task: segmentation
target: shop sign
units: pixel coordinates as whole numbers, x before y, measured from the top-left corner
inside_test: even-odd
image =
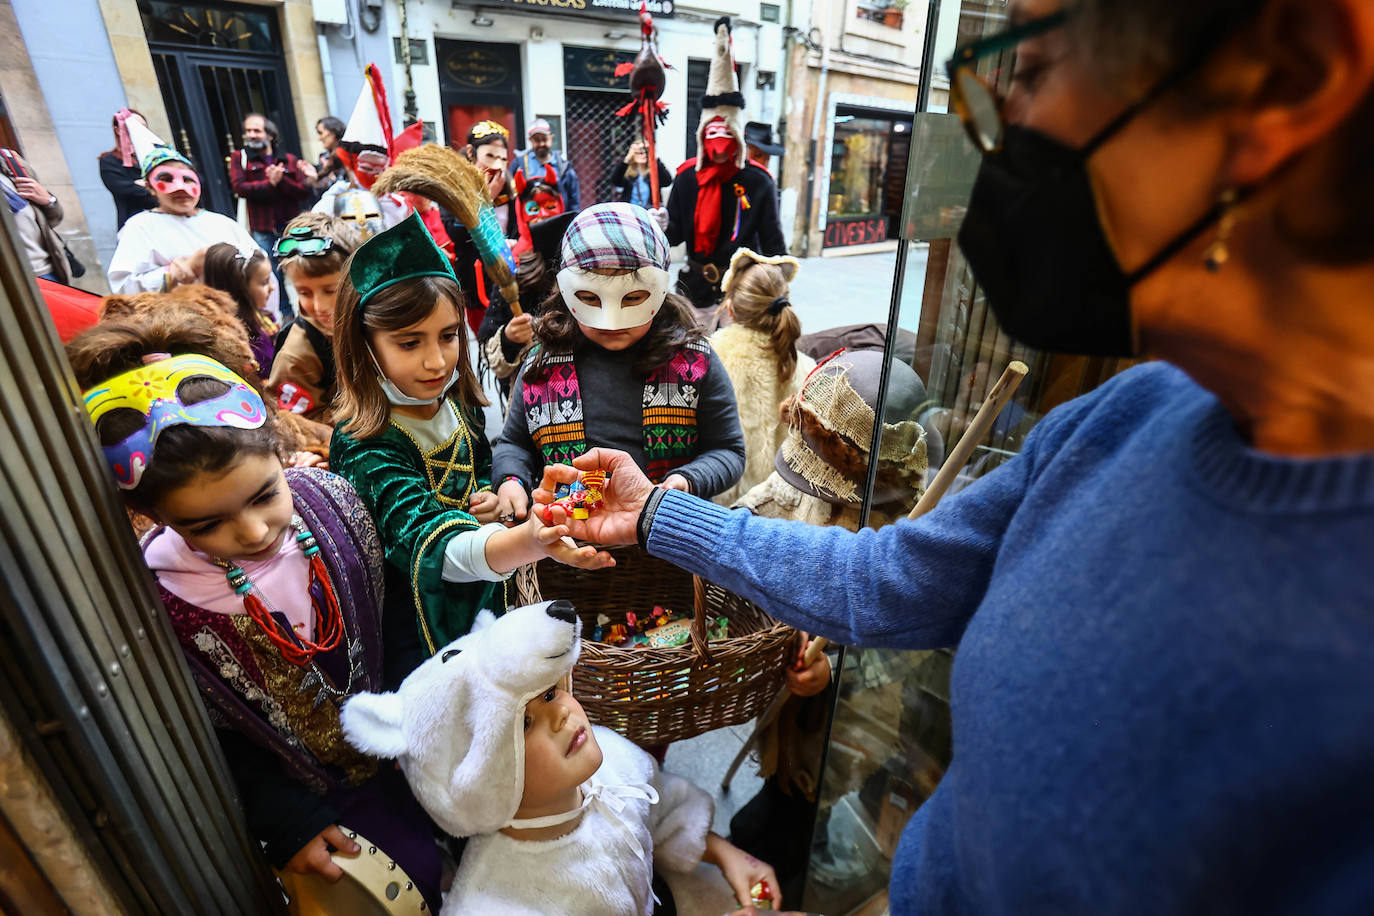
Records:
[[[566,88],[579,89],[609,90],[627,92],[629,84],[629,75],[615,76],[615,70],[621,63],[633,63],[637,52],[603,49],[581,48],[564,45],[564,84]]]
[[[641,0],[482,0],[481,6],[485,8],[505,8],[534,13],[545,13],[583,18],[608,17],[632,19],[637,18],[641,5]],[[656,18],[673,18],[675,0],[645,0],[648,12]]]
[[[887,216],[874,216],[844,219],[832,219],[827,221],[824,236],[824,248],[846,247],[887,241]]]
[[[458,42],[444,42],[442,47],[441,72],[444,83],[458,88],[486,92],[499,92],[514,89],[518,91],[519,75],[518,55],[512,60],[510,55],[502,54],[499,49],[474,43]]]

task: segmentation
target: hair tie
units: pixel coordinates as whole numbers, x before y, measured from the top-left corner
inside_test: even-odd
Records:
[[[772,300],[767,310],[769,314],[774,315],[780,314],[782,310],[790,304],[789,299],[785,296],[781,296]]]

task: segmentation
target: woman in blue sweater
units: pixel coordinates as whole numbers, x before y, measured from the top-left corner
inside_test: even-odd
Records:
[[[892,913],[1374,913],[1374,220],[1374,5],[1365,0],[1133,0],[1011,0],[1013,35],[976,45],[956,62],[1016,46],[1013,91],[1000,107],[976,99],[977,86],[957,67],[952,80],[985,155],[960,242],[1004,328],[1032,345],[1065,352],[1149,355],[1158,359],[1049,414],[1029,436],[1022,454],[917,521],[856,533],[749,517],[684,494],[652,489],[625,456],[594,450],[574,463],[613,471],[605,511],[572,525],[573,535],[608,544],[641,541],[653,553],[759,601],[788,623],[851,645],[920,648],[959,645],[952,685],[955,762],[907,827],[892,867]],[[573,471],[548,469],[538,500]]]

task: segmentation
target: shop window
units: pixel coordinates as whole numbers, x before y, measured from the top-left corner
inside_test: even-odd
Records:
[[[884,241],[895,236],[902,203],[910,136],[910,116],[839,105],[836,109],[833,127],[824,247],[843,247]]]

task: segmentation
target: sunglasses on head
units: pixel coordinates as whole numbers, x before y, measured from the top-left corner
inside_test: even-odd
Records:
[[[308,227],[299,227],[291,230],[277,242],[274,251],[278,258],[297,255],[306,256],[317,256],[327,252],[332,248],[333,238],[318,236]]]

